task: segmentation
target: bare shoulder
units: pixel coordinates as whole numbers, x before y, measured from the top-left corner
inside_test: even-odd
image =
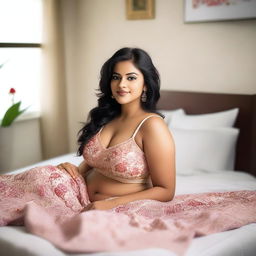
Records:
[[[170,134],[170,132],[163,118],[159,115],[155,114],[152,114],[147,117],[149,117],[144,123],[142,126],[141,130],[144,136],[145,135],[147,138],[147,135],[153,135],[155,134],[159,136],[162,133],[171,135]]]
[[[141,136],[144,146],[155,147],[160,146],[164,146],[168,145],[172,147],[174,147],[174,140],[172,135],[167,125],[162,117],[155,114],[156,115],[152,116],[146,120],[143,124],[141,128]]]

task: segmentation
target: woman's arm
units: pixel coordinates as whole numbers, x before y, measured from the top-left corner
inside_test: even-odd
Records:
[[[97,201],[88,206],[85,210],[92,209],[110,209],[119,205],[138,200],[149,199],[161,201],[169,201],[173,199],[175,192],[175,184],[176,180],[175,167],[175,146],[174,141],[170,132],[167,126],[164,121],[157,117],[152,117],[145,122],[142,126],[140,130],[142,137],[143,145],[143,149],[148,165],[152,182],[153,187],[142,191],[119,197],[108,200]]]

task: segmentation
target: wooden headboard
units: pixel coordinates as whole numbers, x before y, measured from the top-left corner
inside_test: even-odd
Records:
[[[162,90],[160,99],[157,106],[158,109],[172,110],[171,109],[183,108],[187,114],[202,114],[227,110],[233,108],[239,108],[239,113],[236,121],[235,126],[240,129],[236,150],[236,156],[235,169],[238,170],[250,173],[256,176],[256,95],[249,95],[213,93],[190,92],[184,91],[170,91]]]

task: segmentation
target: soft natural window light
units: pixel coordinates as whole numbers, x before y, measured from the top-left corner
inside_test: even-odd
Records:
[[[15,102],[22,101],[21,108],[29,107],[27,112],[38,112],[40,109],[39,94],[41,75],[41,48],[0,48],[0,59],[4,66],[0,70],[0,86],[1,84],[0,102],[1,106],[0,111],[0,120],[4,114],[7,109],[11,104],[11,97],[9,93],[10,88],[15,88],[16,92],[15,97]]]
[[[9,43],[13,42],[24,43],[42,43],[42,0],[0,0],[0,41],[1,43],[5,42]]]
[[[26,112],[40,112],[40,99],[39,94],[41,83],[41,49],[40,44],[42,41],[42,0],[0,0],[0,66],[4,64],[0,69],[0,119],[2,119],[5,112],[12,104],[9,92],[10,88],[15,88],[16,92],[15,97],[15,102],[22,101],[21,109],[29,107]]]

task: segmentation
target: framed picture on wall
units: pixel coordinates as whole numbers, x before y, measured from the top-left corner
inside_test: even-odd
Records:
[[[154,13],[155,11],[155,1],[153,0],[126,0],[126,15],[127,19],[131,20],[142,19],[153,19],[155,15]]]
[[[198,22],[217,21],[226,20],[247,19],[251,19],[256,18],[256,0],[184,0],[184,7],[185,15],[184,13],[185,19],[184,17],[185,22]]]

